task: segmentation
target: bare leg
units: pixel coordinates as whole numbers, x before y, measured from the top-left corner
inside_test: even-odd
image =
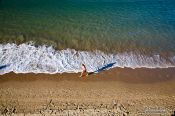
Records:
[[[82,77],[83,76],[83,72],[80,73],[82,74],[78,77]]]
[[[86,73],[88,72],[84,71],[80,73],[82,74],[78,77],[88,76],[87,75]]]

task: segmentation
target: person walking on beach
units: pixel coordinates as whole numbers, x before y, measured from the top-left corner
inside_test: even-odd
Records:
[[[78,77],[88,76],[87,70],[85,65],[83,63],[82,65],[82,71],[80,76]]]

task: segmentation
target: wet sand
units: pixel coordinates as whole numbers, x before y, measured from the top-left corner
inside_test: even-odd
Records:
[[[175,68],[161,69],[143,69],[115,68],[110,70],[101,72],[97,74],[90,75],[87,77],[78,78],[79,74],[52,74],[54,75],[46,74],[17,74],[11,73],[0,76],[0,114],[5,115],[41,115],[72,116],[76,115],[81,116],[85,115],[86,116],[96,116],[103,115],[101,116],[111,115],[118,116],[129,115],[133,116],[138,115],[153,115],[153,116],[162,114],[167,116],[172,114],[175,109]]]

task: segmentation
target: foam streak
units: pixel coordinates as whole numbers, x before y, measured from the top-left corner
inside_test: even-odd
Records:
[[[162,68],[175,67],[175,57],[163,58],[159,55],[148,56],[139,54],[135,54],[131,52],[129,53],[110,54],[106,54],[103,52],[99,51],[93,52],[81,51],[77,51],[72,49],[68,49],[59,51],[54,50],[52,47],[46,47],[45,45],[36,47],[31,43],[25,43],[20,45],[12,44],[0,44],[0,64],[3,65],[10,64],[10,66],[0,70],[0,74],[3,74],[11,72],[20,73],[48,73],[52,74],[57,73],[62,73],[66,72],[68,73],[72,72],[76,73],[81,71],[81,64],[83,63],[87,66],[87,70],[90,71],[94,71],[103,66],[110,63],[116,62],[116,64],[112,67],[122,67],[139,68],[143,67],[150,68]]]

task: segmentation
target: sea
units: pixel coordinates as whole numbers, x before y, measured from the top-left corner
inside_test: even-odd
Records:
[[[81,71],[81,64],[86,64],[87,70],[91,72],[96,70],[111,63],[116,63],[111,68],[118,67],[125,68],[123,67],[134,68],[164,68],[175,67],[175,0],[0,0],[0,66],[8,66],[0,70],[1,75],[9,72],[22,73],[47,73],[51,74],[60,73],[76,73]]]

